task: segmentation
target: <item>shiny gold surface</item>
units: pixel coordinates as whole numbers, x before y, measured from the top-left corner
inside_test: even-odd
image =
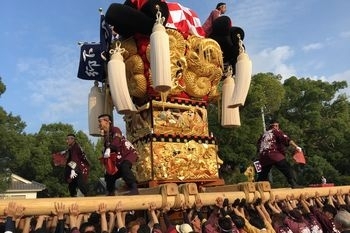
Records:
[[[209,101],[217,99],[219,95],[218,86],[223,74],[223,61],[222,52],[218,43],[214,40],[207,38],[202,38],[194,36],[189,36],[186,40],[177,30],[167,29],[169,37],[170,54],[172,87],[168,94],[170,96],[176,96],[184,92],[191,98],[195,99],[208,98]],[[148,85],[152,85],[151,70],[145,67],[145,63],[149,63],[150,59],[150,44],[148,44],[145,53],[146,58],[142,59],[142,55],[138,53],[137,46],[133,38],[129,38],[121,43],[125,51],[123,55],[126,66],[126,74],[128,82],[128,88],[131,96],[142,98],[147,96],[147,89]]]
[[[216,144],[210,144],[211,141],[201,140],[196,141],[194,140],[190,140],[186,142],[171,142],[160,139],[152,139],[154,140],[161,140],[138,144],[137,149],[142,152],[139,161],[136,166],[136,173],[140,182],[151,180],[177,180],[179,181],[191,179],[209,179],[218,178],[218,168],[222,161],[217,157]],[[153,170],[153,179],[152,176],[152,168]]]

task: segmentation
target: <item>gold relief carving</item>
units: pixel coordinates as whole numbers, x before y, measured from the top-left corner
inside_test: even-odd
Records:
[[[147,135],[151,132],[151,109],[149,108],[150,104],[148,103],[140,107],[138,107],[138,112],[133,112],[129,114],[125,114],[123,118],[125,123],[126,129],[127,134],[126,134],[129,141],[134,141]]]
[[[209,100],[216,99],[219,95],[218,89],[218,85],[222,77],[223,71],[223,63],[222,52],[218,43],[212,39],[204,38],[200,38],[195,36],[191,36],[187,39],[188,43],[188,50],[185,55],[187,64],[187,69],[183,72],[184,81],[186,84],[186,92],[194,97],[204,97],[207,93],[209,96]]]
[[[186,48],[186,41],[182,35],[181,33],[176,30],[171,29],[167,29],[167,32],[169,36],[170,55],[171,69],[172,84],[172,88],[169,93],[171,95],[177,95],[184,91],[186,86],[185,85],[183,79],[183,73],[187,68],[187,64],[185,56]]]
[[[214,145],[200,144],[193,140],[191,140],[186,143],[158,142],[153,142],[153,156],[154,180],[164,180],[168,179],[173,180],[196,179],[207,179],[218,178],[218,172],[217,153]]]
[[[208,136],[208,128],[207,109],[203,107],[195,106],[190,106],[178,104],[166,103],[161,103],[157,101],[153,101],[153,127],[156,134],[189,135],[200,136]]]
[[[138,152],[139,153],[139,157],[135,167],[136,169],[135,174],[137,178],[138,181],[146,181],[151,180],[152,176],[152,162],[151,158],[152,158],[150,149],[151,143],[146,143],[141,141],[135,144],[134,143],[135,148]]]
[[[173,51],[179,54],[180,56],[185,54],[186,50],[186,41],[180,32],[176,30],[172,29],[167,29],[166,31],[169,36],[169,44],[171,53]]]

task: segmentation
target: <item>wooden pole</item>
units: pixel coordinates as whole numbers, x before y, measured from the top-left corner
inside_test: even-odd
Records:
[[[3,211],[7,207],[9,202],[15,202],[19,205],[25,207],[24,215],[49,215],[55,213],[55,203],[63,203],[65,206],[65,213],[69,213],[69,207],[73,204],[78,204],[80,213],[88,213],[93,212],[97,210],[100,203],[107,203],[107,210],[115,210],[116,204],[120,201],[122,202],[122,206],[127,210],[135,210],[148,209],[150,202],[155,202],[157,207],[161,207],[163,202],[161,195],[136,195],[134,196],[108,196],[86,197],[64,198],[50,198],[28,199],[14,199],[0,200],[0,211]],[[167,197],[167,201],[171,203],[175,203],[175,196]]]
[[[350,191],[350,186],[333,186],[329,187],[310,187],[299,189],[292,189],[288,188],[282,189],[275,189],[271,190],[271,193],[276,196],[277,195],[280,200],[286,199],[286,196],[289,195],[289,197],[294,196],[294,200],[299,198],[301,194],[307,194],[309,198],[310,197],[312,198],[316,196],[317,192],[319,196],[324,197],[330,195],[334,195],[339,191],[343,194],[348,194]],[[269,194],[268,192],[267,195]]]
[[[125,210],[144,210],[148,209],[150,203],[154,202],[158,208],[163,208],[168,202],[172,208],[179,209],[182,203],[188,202],[189,204],[193,204],[197,197],[201,199],[203,205],[215,205],[217,197],[228,198],[231,204],[236,198],[241,199],[245,198],[248,202],[252,202],[257,198],[261,198],[263,194],[266,201],[273,196],[278,196],[278,200],[283,200],[288,196],[291,198],[298,199],[301,194],[307,194],[308,197],[315,197],[317,192],[320,197],[323,197],[336,194],[339,191],[344,194],[350,193],[350,186],[316,187],[311,187],[299,189],[283,188],[277,189],[263,190],[233,191],[229,185],[229,191],[221,190],[223,191],[198,193],[195,187],[190,185],[187,189],[179,189],[180,193],[174,190],[174,184],[164,185],[165,190],[159,194],[154,194],[127,196],[105,196],[87,197],[65,198],[50,198],[28,199],[6,199],[0,200],[0,215],[4,214],[4,210],[10,202],[14,202],[25,207],[24,214],[28,216],[35,215],[47,215],[55,213],[55,203],[63,203],[68,214],[69,208],[72,204],[78,204],[81,213],[87,213],[96,211],[100,203],[107,203],[107,210],[115,210],[116,205],[120,200]],[[253,187],[249,183],[250,188]]]

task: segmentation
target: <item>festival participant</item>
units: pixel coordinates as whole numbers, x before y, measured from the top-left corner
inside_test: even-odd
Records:
[[[245,35],[244,30],[241,28],[236,26],[232,26],[231,18],[225,15],[222,15],[215,20],[212,25],[212,31],[208,38],[215,40],[219,44],[221,49],[223,53],[223,60],[225,66],[231,66],[233,74],[236,74],[236,68],[237,58],[240,53],[240,41],[242,41],[242,45],[245,50],[243,42]]]
[[[202,26],[205,32],[207,37],[212,33],[212,25],[215,20],[219,17],[226,12],[226,4],[222,2],[218,3],[215,9],[211,11],[210,15],[208,17]]]
[[[334,218],[337,213],[337,209],[334,205],[333,200],[333,196],[330,192],[327,198],[322,198],[320,197],[318,191],[317,193],[316,191],[314,200],[315,204],[311,206],[310,207],[310,211],[313,213],[320,224],[322,228],[323,232],[332,232],[339,233],[339,232],[336,228],[334,220]]]
[[[115,195],[115,183],[117,179],[121,178],[124,180],[130,191],[129,194],[132,195],[138,194],[137,181],[135,176],[131,169],[133,163],[135,163],[138,157],[137,152],[133,146],[126,138],[122,136],[122,132],[118,127],[114,127],[112,123],[112,117],[107,114],[103,114],[98,117],[99,127],[104,136],[104,147],[102,161],[103,159],[106,170],[105,173],[105,180],[106,182],[108,195],[111,196]]]
[[[334,222],[336,226],[337,229],[340,230],[341,233],[350,233],[350,213],[348,211],[344,210],[339,210],[337,214],[336,214],[334,218]]]
[[[312,212],[311,214],[310,208],[311,204],[306,199],[307,194],[301,194],[300,196],[299,205],[301,205],[303,213],[303,215],[305,219],[308,223],[309,229],[310,227],[311,232],[323,232],[322,229],[322,227],[320,223],[317,219],[315,215]]]
[[[199,198],[201,197],[197,197],[191,210],[189,211],[188,216],[189,222],[195,232],[202,233],[202,223],[206,221],[206,219],[204,219],[204,214],[203,216],[202,210],[203,204],[201,199]]]
[[[4,210],[4,216],[6,217],[4,229],[5,231],[3,232],[12,233],[16,232],[16,228],[17,228],[16,224],[24,214],[24,211],[25,207],[20,205],[15,202],[9,202],[7,207]]]
[[[288,226],[291,230],[293,232],[300,233],[307,232],[311,232],[311,230],[309,227],[310,225],[303,215],[301,209],[297,208],[296,202],[294,198],[292,201],[288,195],[287,195],[285,200],[283,201],[287,215],[284,221]]]
[[[261,165],[261,172],[258,173],[258,177],[257,181],[268,181],[268,175],[272,167],[275,166],[278,170],[282,172],[287,179],[292,188],[301,188],[301,186],[297,184],[296,179],[293,174],[292,169],[289,163],[286,159],[285,154],[286,147],[291,145],[298,151],[303,150],[281,130],[277,121],[272,121],[267,131],[264,132],[259,139],[257,144],[257,148],[259,156],[259,160]]]
[[[65,178],[68,184],[69,193],[71,197],[76,197],[78,188],[84,196],[87,196],[88,190],[87,186],[87,182],[88,178],[90,165],[84,152],[79,144],[76,140],[76,136],[73,134],[68,134],[66,140],[68,148],[66,152],[67,160],[65,168]]]

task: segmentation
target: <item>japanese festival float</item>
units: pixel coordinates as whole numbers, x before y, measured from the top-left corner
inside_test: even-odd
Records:
[[[244,33],[242,28],[231,25],[230,17],[222,16],[213,22],[213,33],[206,37],[198,17],[193,10],[174,2],[164,2],[159,0],[139,1],[126,0],[124,4],[112,3],[104,15],[101,9],[100,43],[82,43],[78,78],[93,81],[93,86],[88,96],[89,122],[89,134],[100,138],[97,117],[106,113],[113,115],[114,110],[124,118],[127,138],[139,152],[138,162],[133,166],[140,186],[140,195],[135,196],[64,198],[47,198],[34,200],[19,200],[26,207],[25,214],[51,214],[54,208],[53,203],[57,201],[63,202],[67,205],[78,203],[81,212],[95,212],[97,202],[105,201],[109,210],[115,209],[115,199],[122,200],[124,208],[136,210],[148,209],[148,204],[154,202],[159,207],[163,207],[169,202],[173,208],[180,208],[183,203],[192,204],[199,197],[204,205],[213,205],[217,197],[229,198],[231,203],[237,198],[245,198],[249,203],[259,198],[268,199],[273,195],[278,195],[280,199],[285,199],[291,189],[271,189],[269,182],[246,182],[227,186],[219,176],[219,167],[223,162],[218,155],[218,145],[215,136],[209,131],[208,116],[208,104],[220,104],[220,119],[222,127],[240,127],[239,107],[243,106],[249,89],[252,71],[252,63],[243,45]],[[338,191],[349,193],[350,186],[318,188],[318,195],[325,196]],[[315,196],[315,188],[293,189],[294,197],[307,193],[309,197]],[[0,200],[0,208],[7,207],[7,201]]]
[[[106,57],[98,67],[102,69],[106,63],[106,69],[97,72],[104,72],[103,77],[92,74],[95,68],[87,64],[98,64],[95,58],[101,52],[86,44],[82,45],[82,56],[87,55],[83,70],[93,75],[88,77],[97,81],[91,91],[89,103],[89,123],[90,135],[100,135],[96,119],[98,115],[115,111],[123,116],[126,126],[126,137],[136,148],[139,153],[139,158],[135,167],[135,173],[140,184],[151,187],[170,182],[180,183],[191,182],[215,185],[223,185],[224,181],[219,178],[218,168],[222,162],[218,155],[217,143],[214,136],[209,130],[207,111],[208,104],[221,102],[222,116],[221,123],[223,127],[240,126],[239,106],[243,105],[248,92],[251,76],[252,65],[243,45],[244,31],[238,27],[232,27],[229,17],[223,16],[213,27],[213,33],[206,38],[196,12],[177,3],[167,3],[159,1],[147,1],[136,5],[128,1],[124,4],[111,4],[102,22],[110,25],[118,34],[118,38],[111,40],[107,25],[103,26],[104,30],[102,39],[107,47],[102,50]],[[87,79],[88,73],[84,73],[80,78]],[[100,88],[97,82],[102,83]]]

